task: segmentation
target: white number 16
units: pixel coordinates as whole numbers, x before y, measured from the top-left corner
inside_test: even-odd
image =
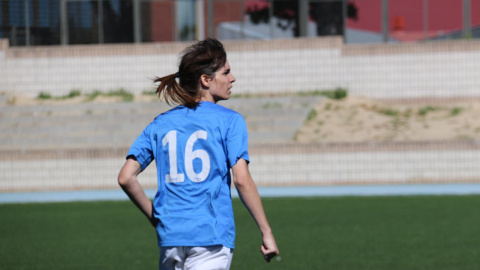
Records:
[[[208,177],[210,170],[210,158],[208,154],[205,150],[199,149],[193,151],[193,146],[198,139],[207,140],[207,132],[203,130],[198,130],[191,135],[187,141],[185,149],[185,158],[184,162],[185,166],[185,171],[189,179],[195,182],[202,182]],[[173,130],[168,132],[162,140],[163,146],[170,145],[168,146],[170,166],[170,173],[165,175],[166,182],[174,183],[177,182],[184,182],[184,174],[178,173],[177,158],[177,131]],[[202,169],[200,173],[196,173],[193,168],[193,160],[199,158],[202,162]]]

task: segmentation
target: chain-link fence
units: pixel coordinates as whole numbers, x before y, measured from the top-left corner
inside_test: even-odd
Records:
[[[418,142],[414,143],[390,142],[351,144],[284,144],[254,145],[250,150],[250,171],[257,185],[278,187],[344,185],[366,185],[439,184],[480,183],[480,144],[472,142],[439,141],[441,142]],[[37,150],[15,151],[0,151],[0,192],[17,192],[119,189],[116,179],[119,171],[123,165],[128,148],[120,148]],[[138,178],[144,188],[157,189],[156,164],[152,163]]]
[[[69,44],[91,44],[201,40],[208,35],[224,40],[229,39],[282,39],[295,37],[341,35],[347,43],[399,42],[438,39],[479,38],[480,34],[480,0],[303,0],[124,0],[0,0],[0,38],[9,38],[11,46]]]
[[[234,97],[220,104],[244,114],[249,131],[252,175],[260,186],[273,186],[349,184],[439,183],[480,182],[479,161],[480,115],[480,44],[479,40],[443,41],[391,44],[344,44],[339,37],[251,41],[224,41],[233,73],[237,79],[232,89]],[[117,188],[116,178],[129,146],[140,132],[155,116],[170,108],[152,95],[154,77],[171,74],[177,71],[178,55],[189,42],[79,46],[10,47],[3,38],[0,42],[0,192],[47,190],[104,189]],[[154,164],[140,177],[146,187],[154,187],[156,183]]]

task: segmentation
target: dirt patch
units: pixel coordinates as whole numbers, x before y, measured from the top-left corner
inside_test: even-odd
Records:
[[[355,97],[349,97],[342,100],[323,99],[315,108],[311,110],[304,124],[296,134],[295,141],[305,143],[326,143],[384,141],[392,141],[396,142],[405,141],[468,140],[480,138],[480,101],[476,100],[413,100],[389,101]]]

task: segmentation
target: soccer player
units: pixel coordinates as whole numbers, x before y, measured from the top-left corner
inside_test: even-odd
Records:
[[[159,269],[229,269],[233,254],[235,235],[235,229],[230,190],[231,178],[230,169],[233,174],[233,181],[243,203],[251,214],[258,226],[262,235],[261,253],[267,262],[279,253],[274,237],[264,212],[260,197],[249,171],[248,137],[244,119],[239,113],[216,104],[219,100],[228,100],[234,80],[223,45],[218,41],[210,38],[191,45],[184,50],[178,72],[155,80],[160,83],[156,92],[169,103],[181,104],[159,115],[144,130],[131,147],[127,155],[127,159],[118,176],[119,184],[133,202],[146,216],[156,229],[160,251]],[[136,178],[154,159],[156,161],[158,189],[152,204]]]

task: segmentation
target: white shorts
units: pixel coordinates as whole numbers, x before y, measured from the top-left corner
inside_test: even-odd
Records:
[[[159,270],[194,270],[196,269],[201,270],[207,269],[210,270],[229,270],[231,265],[233,254],[233,249],[225,247],[221,245],[214,245],[216,246],[194,247],[160,247],[160,257]]]

